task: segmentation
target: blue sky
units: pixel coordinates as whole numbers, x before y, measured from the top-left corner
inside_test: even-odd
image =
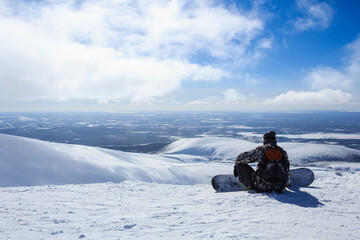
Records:
[[[121,1],[98,1],[92,0],[76,1],[64,0],[42,1],[20,1],[0,0],[0,111],[96,110],[103,111],[156,110],[342,110],[360,111],[360,105],[360,1],[289,0],[269,1],[168,0],[148,1],[127,0]]]

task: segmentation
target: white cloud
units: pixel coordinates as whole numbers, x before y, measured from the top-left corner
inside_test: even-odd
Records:
[[[275,41],[271,38],[264,38],[260,40],[258,46],[261,49],[271,49],[273,46],[273,41]]]
[[[343,73],[337,70],[330,67],[319,67],[314,69],[306,76],[305,80],[310,83],[312,89],[317,90],[323,89],[325,88],[340,89],[349,90],[351,87],[351,83],[352,83],[351,79],[346,76],[346,73]]]
[[[188,105],[205,105],[209,103],[205,100],[206,101],[202,100],[195,100],[191,101],[185,104]]]
[[[297,0],[297,8],[301,11],[303,15],[302,17],[298,17],[294,23],[295,29],[299,31],[305,31],[311,29],[318,29],[316,28],[324,29],[328,28],[333,17],[333,13],[334,11],[332,7],[328,3],[324,2],[320,2],[316,0]]]
[[[348,92],[358,101],[360,100],[360,60],[360,36],[357,39],[344,47],[348,52],[345,63],[341,68],[335,69],[331,67],[319,67],[312,69],[309,73],[305,78],[305,80],[310,86],[311,90],[319,90],[327,88],[334,89],[339,89],[343,91]]]
[[[246,97],[237,90],[235,89],[229,88],[224,91],[219,95],[214,95],[206,97],[203,99],[199,99],[188,102],[186,105],[209,105],[207,106],[216,105],[223,105],[221,106],[228,105],[233,105],[242,104],[246,101]]]
[[[346,49],[349,53],[349,57],[347,61],[345,71],[348,77],[358,86],[359,86],[360,82],[360,77],[359,79],[360,73],[360,35],[356,40],[349,44],[345,47]]]
[[[205,53],[210,58],[217,60],[246,61],[253,52],[251,48],[253,42],[263,30],[263,22],[252,15],[229,10],[211,1],[179,1],[175,0],[147,1],[95,1],[90,0],[82,2],[77,5],[72,1],[12,1],[0,0],[1,9],[0,14],[0,99],[7,100],[54,99],[126,99],[137,102],[163,96],[179,87],[183,81],[215,81],[229,76],[228,72],[210,65],[199,64],[190,60]],[[270,48],[270,42],[263,41],[263,48]]]
[[[360,77],[360,36],[357,39],[345,47],[349,54],[346,59],[345,64],[342,68],[336,69],[325,66],[318,67],[311,70],[304,79],[308,86],[308,90],[302,91],[290,91],[281,94],[272,99],[267,99],[264,103],[269,104],[305,105],[319,104],[326,105],[334,105],[354,103],[358,103],[360,100]]]
[[[227,103],[234,103],[243,101],[247,98],[237,90],[235,89],[227,89],[223,94],[224,102]]]
[[[289,91],[276,97],[273,99],[268,99],[264,102],[267,104],[276,104],[297,105],[305,105],[322,104],[331,105],[344,104],[350,102],[351,98],[352,98],[351,94],[342,91],[338,89],[335,90],[326,88],[328,89],[324,89],[317,91],[298,91],[300,92],[293,91]]]
[[[242,81],[246,84],[254,86],[260,85],[263,80],[264,79],[257,78],[257,77],[247,73],[242,73],[244,74],[239,74],[237,78]]]

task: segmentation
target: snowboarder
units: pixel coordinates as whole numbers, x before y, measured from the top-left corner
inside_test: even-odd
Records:
[[[242,183],[249,189],[255,190],[257,192],[264,192],[275,191],[280,194],[286,186],[288,179],[289,164],[287,152],[277,145],[276,134],[273,130],[263,135],[263,145],[253,150],[239,154],[235,162],[234,170],[234,174],[239,180]],[[258,162],[256,171],[247,163],[253,163]]]

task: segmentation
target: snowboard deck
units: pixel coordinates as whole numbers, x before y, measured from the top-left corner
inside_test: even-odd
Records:
[[[225,174],[221,175],[217,175],[212,178],[212,185],[215,190],[219,192],[240,191],[245,191],[249,189],[246,186],[239,182],[239,181],[234,175],[230,174]],[[287,187],[291,188],[292,187],[302,187],[310,185],[314,180],[314,174],[312,170],[308,168],[295,168],[297,169],[293,169],[289,170],[289,180],[287,186]]]

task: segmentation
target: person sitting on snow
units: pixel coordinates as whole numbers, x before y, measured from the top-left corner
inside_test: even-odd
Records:
[[[247,187],[258,192],[264,192],[275,191],[280,194],[286,186],[289,178],[288,173],[290,164],[289,164],[287,152],[277,145],[276,134],[273,130],[263,135],[263,145],[253,150],[239,154],[235,161],[234,174],[239,180],[242,183]],[[252,167],[247,164],[256,162],[258,162],[256,172]]]

